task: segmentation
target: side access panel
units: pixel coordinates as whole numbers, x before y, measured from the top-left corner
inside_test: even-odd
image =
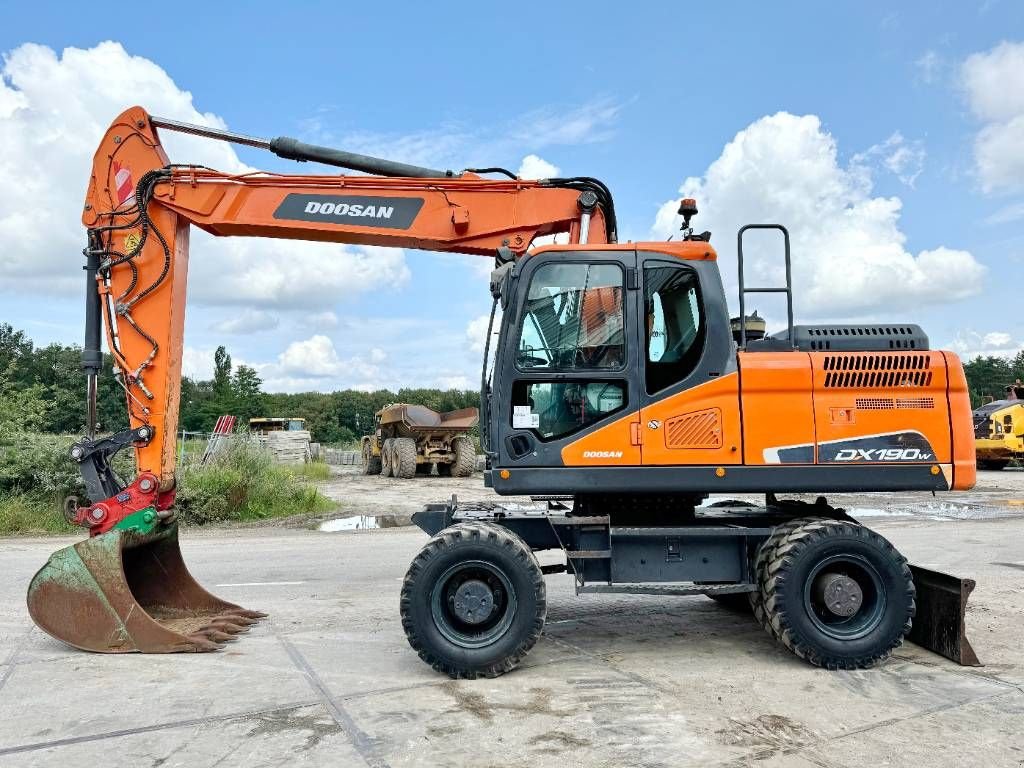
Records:
[[[779,352],[739,353],[743,426],[744,464],[752,465],[775,464],[813,464],[815,460],[815,419],[811,362],[808,353],[795,352]]]
[[[814,400],[817,440],[817,462],[823,464],[905,464],[919,463],[951,465],[952,458],[945,358],[941,352],[810,352],[814,381]]]

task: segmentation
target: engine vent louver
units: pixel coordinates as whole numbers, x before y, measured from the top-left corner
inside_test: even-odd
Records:
[[[721,409],[714,408],[682,415],[666,420],[664,432],[666,447],[672,449],[716,448],[721,447]]]
[[[864,355],[826,356],[823,361],[826,388],[875,388],[926,387],[931,384],[932,377],[930,355],[924,354],[909,355],[903,354],[885,355]]]
[[[934,398],[928,397],[920,398],[856,398],[855,405],[858,410],[883,410],[906,409],[933,409],[935,405]]]

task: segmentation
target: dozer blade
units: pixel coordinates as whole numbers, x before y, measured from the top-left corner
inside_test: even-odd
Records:
[[[965,614],[968,598],[976,585],[975,581],[961,578],[911,565],[911,570],[916,590],[916,613],[908,639],[961,665],[968,666],[982,666],[966,635]]]
[[[28,611],[37,625],[56,639],[83,650],[106,653],[142,652],[147,653],[198,652],[218,650],[266,614],[250,611],[211,595],[196,582],[183,562],[179,546],[177,523],[161,524],[112,530],[54,553],[33,579],[28,590]]]

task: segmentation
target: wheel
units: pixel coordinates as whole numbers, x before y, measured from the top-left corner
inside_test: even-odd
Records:
[[[887,658],[909,632],[915,611],[915,588],[907,562],[884,537],[852,521],[804,517],[777,527],[759,550],[755,566],[760,590],[750,600],[756,618],[779,642],[809,663],[830,669],[854,669],[870,667]]]
[[[453,678],[496,677],[513,669],[535,644],[541,633],[546,615],[546,591],[541,569],[533,553],[522,539],[503,527],[490,523],[474,522],[454,525],[441,531],[428,542],[412,562],[404,580],[400,600],[402,625],[411,646],[427,664]]]
[[[451,467],[451,475],[455,477],[463,477],[470,476],[475,469],[476,461],[476,454],[473,442],[470,438],[464,436],[460,436],[452,439],[452,448],[455,455]]]
[[[416,441],[411,438],[395,438],[393,445],[394,456],[392,460],[392,470],[395,477],[406,479],[412,478],[416,475],[417,459]]]
[[[1001,471],[1009,464],[1008,460],[979,460],[977,462],[977,466],[979,469],[986,470]]]
[[[381,474],[385,477],[391,477],[393,473],[393,437],[385,439],[381,448],[381,457],[382,467]]]
[[[368,439],[363,441],[362,445],[363,473],[367,475],[373,475],[380,474],[382,470],[382,466],[381,455],[374,456],[372,452],[372,442]]]

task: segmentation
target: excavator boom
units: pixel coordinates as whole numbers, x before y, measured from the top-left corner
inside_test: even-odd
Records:
[[[55,554],[29,586],[29,608],[38,626],[74,646],[105,652],[210,650],[263,615],[214,598],[191,579],[179,553],[174,515],[176,440],[182,357],[190,226],[194,225],[216,236],[248,236],[458,252],[511,260],[524,253],[537,236],[567,234],[571,243],[615,241],[614,208],[606,186],[589,177],[524,181],[501,169],[441,171],[315,146],[284,137],[266,140],[154,117],[138,106],[122,112],[106,131],[95,154],[81,221],[88,230],[86,324],[83,364],[88,383],[87,435],[71,451],[85,482],[88,502],[67,507],[68,518],[89,529],[90,539]],[[159,130],[170,130],[266,149],[286,159],[322,163],[373,175],[288,175],[260,172],[226,173],[199,166],[171,164],[160,142]],[[103,331],[128,405],[129,430],[97,439],[95,402]],[[127,485],[112,471],[112,455],[128,446],[134,449],[138,474]],[[496,170],[511,178],[483,178]]]

